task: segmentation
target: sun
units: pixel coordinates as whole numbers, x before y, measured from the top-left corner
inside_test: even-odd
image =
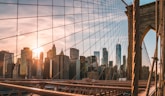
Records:
[[[45,50],[41,47],[38,48],[33,50],[33,53],[34,57],[39,58],[41,52],[43,52]]]

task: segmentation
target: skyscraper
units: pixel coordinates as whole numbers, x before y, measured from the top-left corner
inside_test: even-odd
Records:
[[[40,57],[37,61],[37,69],[36,67],[37,71],[36,70],[37,74],[36,73],[37,77],[38,78],[42,78],[43,74],[42,75],[43,71],[42,69],[43,65],[43,52],[41,52],[40,55]]]
[[[103,56],[102,61],[102,65],[106,65],[107,68],[108,64],[108,52],[106,48],[103,48]]]
[[[88,72],[93,71],[97,71],[98,67],[97,60],[96,56],[89,56],[85,59],[87,59],[88,68]]]
[[[22,51],[21,49],[21,58],[20,71],[20,76],[24,78],[31,78],[31,74],[32,60],[32,52],[29,48],[25,47]]]
[[[126,64],[127,66],[126,61],[126,56],[124,54],[123,59],[123,66],[125,72],[126,70]]]
[[[94,56],[96,56],[97,60],[97,64],[100,65],[100,52],[98,51],[94,51]]]
[[[121,62],[121,46],[122,45],[118,44],[116,46],[116,61],[117,69],[120,70]]]
[[[17,61],[14,67],[13,72],[13,78],[18,78],[20,73],[20,70],[21,58],[17,58]]]
[[[86,64],[87,66],[86,61],[86,57],[84,56],[80,56],[80,79],[87,77],[86,76],[87,71],[87,67]]]
[[[80,60],[77,60],[76,63],[76,77],[75,75],[76,80],[80,80],[80,70],[81,72],[80,67]]]
[[[79,59],[79,50],[74,48],[70,48],[70,66],[69,67],[70,70],[69,70],[70,72],[69,72],[69,75],[70,77],[69,77],[70,79],[74,79],[76,77],[76,75],[79,75],[79,74],[76,74],[77,72],[75,71],[80,70],[80,66],[79,69],[75,69],[78,68],[78,67],[75,66],[78,66],[76,64],[80,64],[78,63],[78,59]],[[80,73],[78,72],[78,73]]]
[[[7,78],[5,77],[10,78],[11,78],[13,74],[14,62],[14,53],[12,53],[5,51],[0,51],[0,77]]]
[[[77,60],[79,57],[79,50],[75,48],[70,48],[70,59],[73,60]]]
[[[112,69],[113,65],[113,61],[109,61],[109,67],[111,67]]]
[[[50,59],[49,58],[45,58],[44,66],[43,77],[45,79],[49,79],[53,76],[50,76]]]
[[[69,63],[70,65],[69,60],[69,56],[64,55],[63,51],[62,50],[60,54],[55,56],[55,58],[53,58],[52,69],[52,74],[54,79],[69,79]]]
[[[52,78],[52,66],[54,62],[53,61],[53,60],[56,56],[56,49],[55,44],[53,44],[52,49],[50,49],[47,53],[47,58],[45,58],[44,69],[44,74],[43,72],[44,76],[42,77],[47,78]]]
[[[32,78],[41,78],[39,79],[43,78],[43,65],[44,67],[43,62],[43,52],[41,52],[39,58],[33,58],[33,62],[31,68],[32,66],[31,71]]]
[[[52,57],[55,57],[56,55],[56,49],[55,44],[53,44],[52,51]]]
[[[55,44],[53,44],[52,49],[51,49],[47,52],[47,56],[50,60],[51,59],[56,56],[56,49]]]

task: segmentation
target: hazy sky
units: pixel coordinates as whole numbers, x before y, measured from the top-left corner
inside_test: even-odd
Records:
[[[127,27],[127,18],[124,12],[126,10],[124,4],[119,0],[82,0],[83,3],[81,4],[80,0],[54,0],[53,6],[53,19],[52,16],[52,0],[39,0],[39,5],[49,5],[47,6],[38,6],[38,16],[43,16],[38,18],[38,33],[37,30],[37,8],[36,3],[37,5],[37,0],[19,0],[19,4],[20,3],[25,5],[18,5],[18,16],[19,18],[17,22],[17,4],[2,4],[2,2],[13,3],[17,3],[17,0],[0,0],[0,50],[7,50],[11,52],[16,53],[16,47],[18,47],[17,54],[20,54],[20,50],[24,47],[29,47],[32,49],[37,48],[37,44],[43,48],[44,52],[47,52],[52,46],[52,39],[56,46],[58,55],[62,49],[69,56],[69,48],[72,47],[80,49],[80,55],[93,55],[93,51],[98,51],[102,52],[102,48],[105,47],[109,50],[109,60],[115,60],[115,45],[119,42],[122,46],[122,55],[127,55],[128,35],[127,32],[128,28]],[[147,46],[151,46],[148,40],[154,36],[154,32],[150,32],[145,39]],[[145,4],[155,0],[141,0],[141,4]],[[124,0],[129,4],[131,4],[132,0]],[[16,35],[19,35],[17,45],[16,44]],[[150,56],[152,53],[152,49],[148,49]],[[3,38],[13,36],[12,38],[3,39]],[[95,2],[93,3],[88,3],[86,2]],[[52,28],[52,22],[53,24],[53,31]],[[35,4],[33,5],[27,5],[29,4]],[[66,5],[68,7],[62,7]],[[64,15],[65,12],[65,17]],[[17,24],[18,21],[18,26]],[[101,56],[102,58],[102,53]]]

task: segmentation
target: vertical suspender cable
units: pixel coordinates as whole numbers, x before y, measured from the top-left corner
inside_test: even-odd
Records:
[[[74,0],[73,1],[73,11],[72,9],[73,13],[73,25],[74,29],[73,27],[74,37],[74,43],[76,44],[75,37],[75,15],[74,11],[75,13],[74,8],[75,10],[74,5]],[[76,45],[75,46],[76,49]]]
[[[82,5],[83,0],[81,0],[81,20],[82,26],[81,24],[82,30],[82,43],[83,53],[83,57],[84,55],[84,30],[83,26],[84,28],[83,15],[83,3]]]
[[[66,10],[66,3],[65,5],[66,1],[67,0],[64,0],[64,37],[65,49],[65,55],[66,53],[66,27],[65,29],[66,25],[66,12],[65,14]]]
[[[19,29],[19,0],[17,0],[17,17],[16,21],[17,19],[16,24],[16,33],[17,31],[16,36],[16,56],[15,59],[17,63],[18,50],[18,41],[19,31],[18,33]]]
[[[95,7],[94,3],[95,5],[95,0],[93,0],[93,8],[92,9],[93,13],[94,25],[94,33],[96,31],[95,22],[96,22],[95,17]],[[97,33],[95,36],[95,51],[96,49],[96,39]]]
[[[74,3],[75,0],[73,0],[73,18],[74,30],[73,28],[74,33],[74,37],[75,49],[77,44],[76,43],[76,35],[75,30],[76,26],[75,28],[76,21],[75,23],[76,18],[75,20],[76,17],[75,12],[75,3],[74,5],[75,1]]]
[[[37,0],[37,19],[36,17],[37,23],[37,39],[36,37],[37,41],[37,49],[38,47],[38,42],[39,44],[38,37],[38,25],[39,27],[38,22],[39,24],[38,20],[39,16],[38,15],[39,11],[38,13],[39,10],[38,6],[39,8],[39,3],[38,5],[39,1]],[[38,55],[37,53],[37,57],[38,59]]]
[[[54,0],[52,0],[52,45],[53,47],[54,39],[54,20],[53,22],[54,18],[53,20],[54,14]]]
[[[90,36],[91,38],[90,33],[90,28],[91,30],[90,22],[90,18],[89,20],[90,16],[89,16],[90,14],[89,10],[90,12],[90,5],[88,4],[90,4],[89,0],[87,0],[88,10],[88,22],[89,30],[88,28],[89,34],[89,46],[91,47],[91,40]],[[91,49],[90,47],[89,53],[90,51],[90,57],[91,55]]]

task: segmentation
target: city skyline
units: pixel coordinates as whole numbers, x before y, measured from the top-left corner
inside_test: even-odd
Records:
[[[43,79],[50,79],[48,78],[57,79],[74,79],[79,80],[86,77],[98,79],[106,79],[108,75],[103,75],[102,71],[101,74],[100,71],[100,67],[103,72],[105,70],[104,68],[115,68],[115,64],[113,67],[113,61],[109,61],[107,62],[108,53],[106,49],[107,48],[103,48],[103,58],[104,58],[101,65],[97,65],[99,64],[97,61],[97,57],[92,55],[90,56],[84,57],[86,56],[79,56],[79,50],[74,48],[70,48],[70,56],[64,55],[64,53],[62,49],[60,54],[56,54],[56,48],[54,44],[51,49],[47,52],[47,55],[45,59],[43,56],[43,52],[41,52],[38,58],[34,58],[32,52],[29,47],[24,47],[21,51],[21,58],[17,58],[17,63],[14,63],[13,58],[14,60],[14,54],[12,53],[7,52],[3,51],[0,51],[0,69],[2,69],[0,72],[0,77],[7,78],[14,78],[31,79],[29,78],[36,79],[34,78]],[[98,56],[98,51],[96,52],[95,50],[95,52]],[[99,77],[99,73],[100,75],[102,77]],[[113,79],[112,77],[111,75],[111,79]],[[106,69],[106,70],[110,70],[108,69]],[[127,65],[122,65],[125,66]],[[86,69],[83,68],[85,67]],[[8,57],[7,55],[8,53]]]
[[[18,29],[19,27],[18,34],[18,45],[16,49],[16,38],[1,40],[0,43],[2,45],[0,50],[4,50],[4,49],[13,53],[14,52],[16,57],[20,57],[20,50],[24,47],[28,47],[33,50],[32,52],[37,54],[36,57],[38,56],[37,51],[43,51],[45,55],[46,53],[52,45],[52,40],[55,40],[54,44],[56,44],[57,48],[57,53],[58,53],[62,50],[64,50],[64,53],[68,55],[69,53],[69,48],[72,47],[80,49],[80,55],[87,55],[87,56],[92,54],[93,53],[88,50],[89,51],[85,51],[89,48],[84,47],[84,51],[83,49],[83,45],[93,45],[94,44],[96,40],[95,39],[100,39],[98,34],[97,33],[96,38],[94,36],[90,38],[90,42],[92,42],[89,44],[88,40],[83,41],[81,44],[76,43],[80,41],[81,41],[82,37],[79,38],[81,31],[80,33],[76,33],[76,32],[80,31],[80,26],[78,25],[74,25],[63,27],[56,28],[53,30],[54,34],[53,38],[50,38],[52,34],[51,29],[46,31],[43,31],[39,32],[38,41],[37,41],[36,37],[36,33],[27,35],[28,36],[20,35],[31,31],[36,31],[36,25],[36,18],[32,19],[22,19],[18,20]],[[108,47],[112,44],[114,46],[116,45],[111,42],[118,42],[118,38],[120,38],[119,41],[122,45],[123,47],[122,52],[123,50],[123,54],[127,55],[127,34],[123,35],[123,33],[121,34],[124,36],[118,35],[114,36],[116,37],[111,37],[110,39],[106,38],[106,42],[108,39],[109,43],[104,44],[104,40],[101,39],[101,45],[97,44],[91,48],[90,47],[92,46],[89,46],[90,50],[94,51],[93,49],[95,49],[95,51],[100,51],[103,49],[98,46],[100,46],[107,47],[109,52],[110,51],[115,49],[115,47]],[[11,24],[16,24],[16,21],[12,20],[4,21],[6,20],[4,20],[1,25],[8,25],[7,27],[3,26],[0,27],[1,32],[4,36],[0,36],[0,39],[6,37],[14,35],[16,33],[16,27]],[[112,18],[110,22],[114,22],[118,23],[119,22],[123,23],[124,26],[121,26],[122,30],[116,30],[119,32],[124,30],[125,32],[124,33],[127,33],[127,22],[127,18],[124,14],[120,14],[121,18],[117,20],[115,19],[114,18],[116,14],[115,15],[113,11],[111,14],[106,14],[111,18]],[[21,6],[22,10],[19,10],[19,17],[35,16],[36,11],[34,7],[32,8],[28,8],[28,6]],[[15,10],[10,10],[10,13],[7,13],[1,10],[0,17],[3,18],[8,17],[15,18],[16,16],[16,10],[16,6],[12,5],[14,6],[4,6],[4,8],[9,9],[13,9]],[[145,39],[148,52],[150,57],[154,56],[153,55],[153,50],[149,48],[156,47],[152,44],[148,43],[150,41],[151,36],[153,39],[155,35],[153,31],[149,32],[149,35]],[[65,23],[68,24],[72,24],[70,23],[74,22],[72,17],[72,19],[67,17],[64,23],[64,19],[54,17],[54,27],[62,25]],[[51,21],[51,18],[40,18],[39,21],[39,28],[38,30],[42,29],[49,28],[51,25],[49,21]],[[51,9],[44,7],[42,11],[39,7],[39,15],[49,14],[51,13]],[[65,38],[64,30],[68,36],[71,33],[75,32],[75,36],[73,35],[65,39],[58,40],[59,38],[64,36]],[[36,4],[36,0],[32,1],[22,1],[20,0],[20,3],[31,4]],[[51,4],[51,2],[49,1],[39,0],[39,4]],[[151,2],[155,1],[153,0],[141,0],[141,5]],[[111,56],[108,58],[112,58],[114,61],[115,59],[115,52],[110,52]],[[61,1],[55,0],[55,5],[61,5],[64,3]],[[55,12],[54,15],[57,14],[55,15],[64,14],[59,11]],[[88,30],[84,30],[84,35],[85,37],[88,33],[89,34]],[[126,0],[127,4],[131,4],[132,0]],[[66,0],[66,5],[71,6],[74,4],[68,3]],[[15,1],[10,1],[12,0],[6,1],[2,0],[0,1],[7,2],[17,2]],[[120,8],[120,11],[124,11],[124,5],[123,3],[123,8]],[[28,9],[28,11],[23,13],[23,9]],[[77,14],[79,10],[74,10],[75,14]],[[47,43],[51,43],[49,45],[43,46],[41,46]],[[71,12],[69,9],[65,11]],[[33,40],[30,43],[29,40]],[[114,4],[113,0],[111,3]],[[74,5],[77,6],[81,6],[79,5]],[[15,15],[11,14],[12,13],[14,13]],[[80,17],[79,19],[77,19],[79,22]],[[15,43],[10,43],[10,42],[14,42]],[[47,9],[47,13],[45,13],[46,11]],[[31,23],[35,21],[35,23]],[[75,30],[74,32],[74,28],[76,28]],[[24,42],[26,42],[26,46],[25,44]],[[93,33],[92,30],[91,33]],[[59,9],[58,7],[57,10]],[[65,9],[60,9],[63,10]],[[45,11],[44,13],[42,12]],[[32,12],[31,14],[29,13]],[[67,30],[70,29],[69,31]],[[48,39],[43,39],[46,38]]]
[[[28,56],[28,55],[25,55],[24,57],[23,54],[29,54],[30,57],[27,57],[33,59],[39,60],[42,56],[43,60],[45,62],[45,59],[44,58],[50,58],[51,59],[52,58],[52,54],[59,55],[61,54],[61,52],[65,52],[62,49],[60,53],[58,53],[56,52],[56,47],[55,44],[52,45],[52,48],[49,49],[46,53],[43,53],[42,51],[37,51],[35,49],[36,53],[32,52],[32,50],[29,48],[28,47],[25,47],[21,50],[21,57],[17,58],[16,60],[18,62],[18,59],[21,59],[22,60],[23,58],[27,58],[25,56]],[[101,52],[100,51],[94,51],[94,54],[88,55],[87,56],[85,55],[85,57],[88,57],[88,56],[96,56],[98,58],[99,57],[99,60],[98,61],[100,61],[100,62],[98,62],[99,65],[102,65],[103,64],[104,65],[106,63],[107,66],[110,66],[108,65],[109,64],[109,61],[113,61],[114,64],[112,65],[115,66],[117,63],[116,63],[117,59],[115,58],[115,60],[112,59],[112,58],[107,58],[108,55],[108,51],[107,50],[105,50],[106,48],[103,48],[103,50]],[[79,55],[79,49],[76,49],[76,48],[70,48],[70,50],[73,50],[73,52],[71,51],[70,55],[67,55],[63,53],[64,55],[69,56],[70,59],[74,59],[75,58],[75,59],[80,59],[80,56],[83,56],[83,55]],[[103,58],[105,58],[106,59],[106,61],[105,60],[103,61]],[[15,58],[14,56],[14,53],[12,53],[14,58]],[[36,54],[38,54],[38,56],[36,57]],[[16,62],[13,61],[14,63],[17,64]],[[6,51],[6,52],[10,52],[10,51]],[[3,50],[0,50],[0,51],[3,51]],[[26,50],[25,52],[23,50]],[[123,57],[125,54],[123,54]],[[121,61],[123,58],[121,58]],[[116,44],[117,46],[118,44]],[[104,51],[106,51],[106,53]],[[105,53],[105,55],[103,55]],[[54,51],[51,51],[54,50]],[[74,51],[74,54],[73,54]],[[29,52],[31,52],[29,53]],[[77,52],[75,53],[75,52]],[[101,54],[103,54],[101,55]],[[116,55],[118,55],[116,54]],[[21,58],[22,57],[22,59]],[[103,63],[103,62],[105,62]],[[116,50],[117,50],[117,49]],[[72,53],[72,54],[71,53]],[[101,54],[100,54],[101,53]],[[42,55],[41,55],[42,54]],[[23,57],[22,56],[23,56]],[[54,56],[53,56],[54,57]],[[76,57],[75,56],[76,56]],[[32,61],[31,61],[32,62]],[[26,70],[25,71],[26,71]],[[24,73],[25,73],[25,72]]]
[[[33,50],[28,47],[23,47],[23,49],[21,49],[21,52],[20,57],[16,58],[18,59],[21,58],[23,50],[26,49],[24,50],[28,50],[32,53],[29,54],[31,54],[31,58],[36,59],[40,59],[41,52],[43,54],[43,58],[49,57],[47,58],[53,58],[51,57],[53,56],[49,55],[51,50],[53,49],[54,50],[53,53],[59,55],[57,54],[61,54],[61,52],[57,53],[56,50],[55,44],[54,43],[50,49],[47,49],[49,50],[45,53],[43,53],[42,49],[39,48],[39,50],[34,50],[34,53]],[[101,48],[104,49],[100,52],[101,51],[93,51],[93,54],[89,55],[85,55],[86,57],[94,55],[95,56],[98,58],[99,58],[99,62],[97,63],[102,64],[103,53],[102,53],[105,48]],[[64,55],[70,56],[70,58],[75,58],[79,59],[79,57],[72,57],[76,54],[69,54],[71,55],[67,54],[69,55],[66,54]],[[75,50],[79,51],[79,49],[74,48],[70,48],[70,50]],[[113,59],[111,57],[110,59],[108,55],[108,59],[107,57],[108,61]],[[12,52],[4,50],[0,50],[1,51],[9,52],[12,53]],[[82,56],[84,55],[79,55],[77,52],[77,56]],[[15,55],[12,56],[15,58]],[[63,51],[64,53],[64,50],[60,50]],[[16,60],[17,61],[13,63],[15,63],[18,61]],[[108,52],[107,49],[106,51]],[[126,55],[125,53],[124,55]]]

